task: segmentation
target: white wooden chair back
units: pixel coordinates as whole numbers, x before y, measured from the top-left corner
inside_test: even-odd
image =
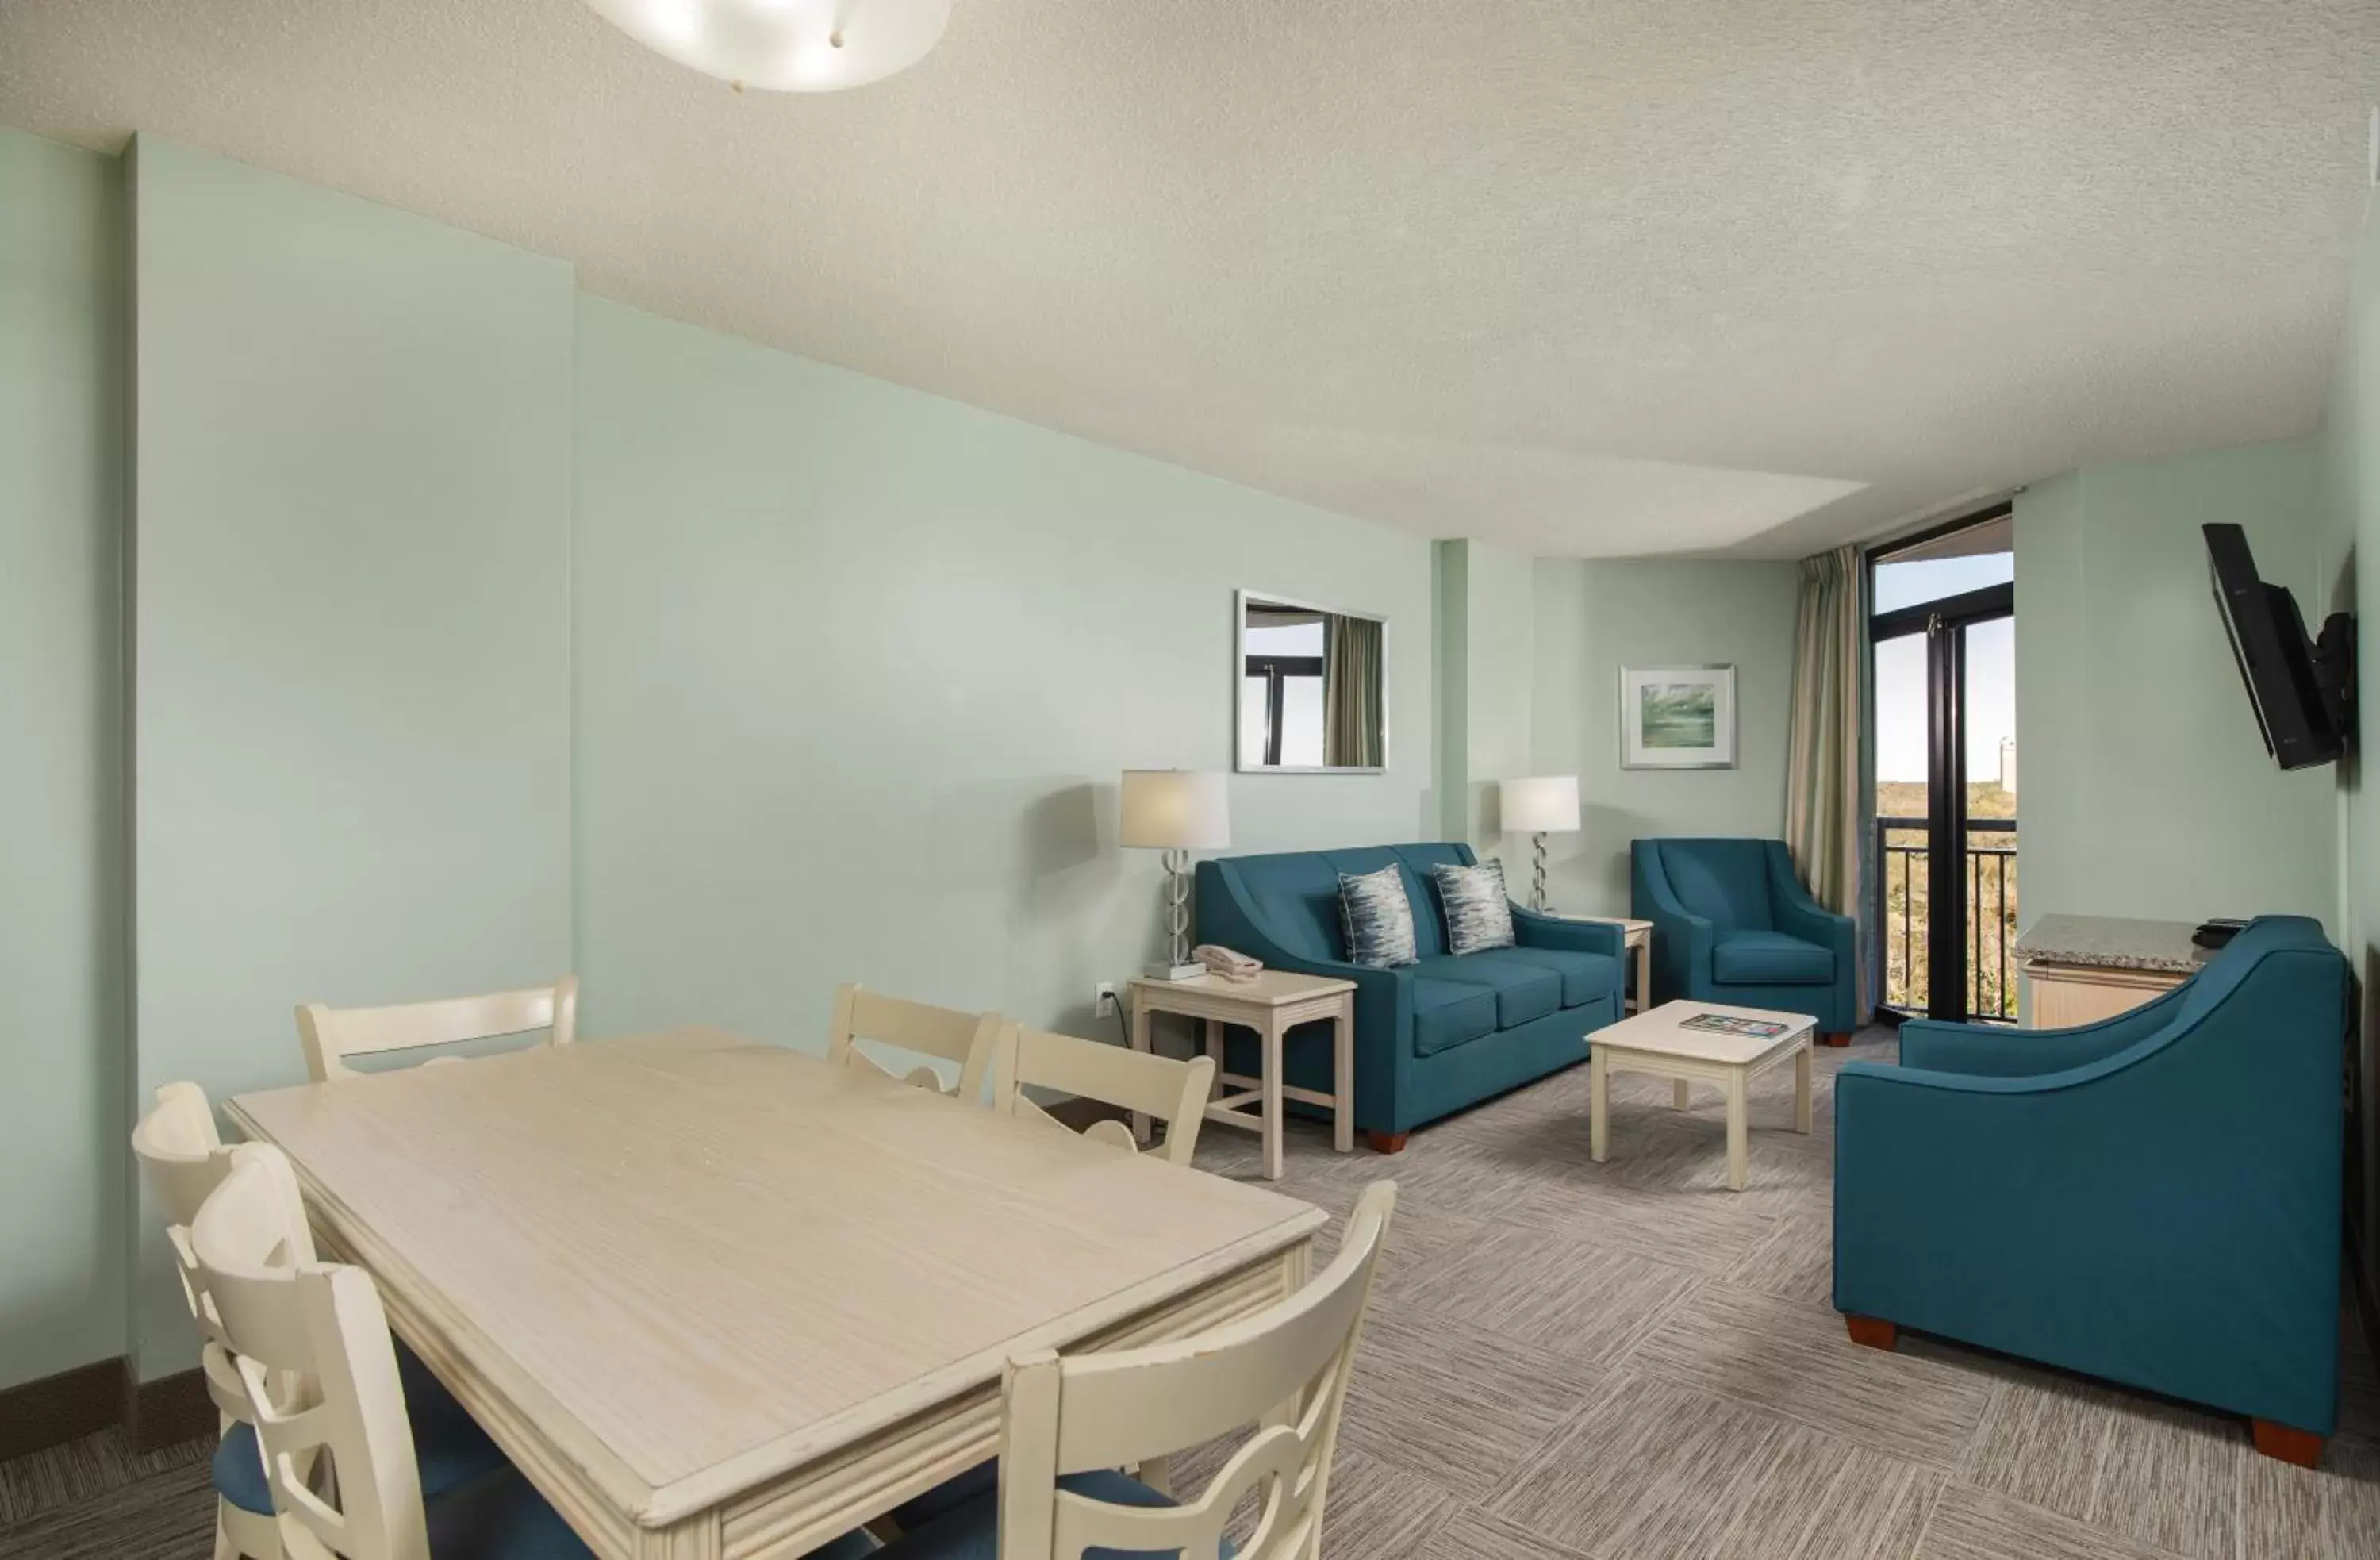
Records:
[[[232,1151],[223,1145],[207,1095],[193,1082],[172,1082],[156,1091],[156,1105],[136,1126],[130,1141],[143,1176],[166,1215],[167,1231],[186,1303],[201,1336],[201,1367],[209,1393],[225,1422],[252,1420],[253,1414],[244,1387],[225,1347],[223,1331],[196,1264],[188,1230],[201,1206],[230,1172]]]
[[[280,1152],[265,1144],[236,1148],[233,1168],[192,1226],[192,1242],[208,1293],[214,1301],[238,1371],[250,1395],[285,1553],[296,1560],[430,1560],[418,1469],[385,1314],[370,1277],[358,1268],[316,1261],[294,1173]],[[331,1479],[313,1478],[318,1458],[328,1451]]]
[[[346,1057],[423,1048],[549,1029],[552,1045],[569,1044],[575,1037],[577,978],[565,975],[552,986],[376,1007],[334,1009],[322,1004],[305,1004],[297,1009],[298,1025],[310,1079],[318,1082],[354,1075]]]
[[[1363,1192],[1332,1264],[1297,1294],[1258,1314],[1186,1339],[1140,1349],[1063,1357],[1045,1352],[1012,1361],[1006,1374],[1000,1518],[1002,1560],[1080,1560],[1088,1549],[1173,1553],[1184,1560],[1217,1560],[1228,1520],[1253,1491],[1260,1495],[1257,1530],[1238,1550],[1241,1560],[1309,1560],[1318,1548],[1337,1431],[1376,1268],[1395,1200],[1395,1184],[1382,1180]],[[1133,1465],[1192,1447],[1252,1423],[1260,1426],[1218,1472],[1205,1492],[1172,1507],[1130,1507],[1097,1501],[1056,1487],[1060,1475]]]
[[[996,1048],[993,1106],[998,1113],[1038,1119],[1063,1127],[1025,1093],[1026,1087],[1046,1088],[1158,1118],[1168,1125],[1163,1155],[1169,1163],[1189,1165],[1212,1089],[1216,1064],[1204,1054],[1185,1061],[1012,1024]],[[1131,1129],[1122,1121],[1111,1119],[1094,1123],[1082,1136],[1138,1152]]]
[[[978,1102],[1004,1022],[997,1013],[972,1014],[884,995],[854,984],[844,984],[835,993],[830,1032],[829,1059],[848,1066],[860,1066],[972,1104]],[[946,1086],[935,1069],[920,1066],[900,1074],[859,1046],[862,1041],[891,1045],[955,1064],[960,1069],[955,1090]]]

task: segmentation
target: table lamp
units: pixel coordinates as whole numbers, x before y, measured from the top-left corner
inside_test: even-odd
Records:
[[[1570,775],[1521,778],[1504,781],[1500,786],[1501,825],[1505,831],[1533,835],[1533,867],[1530,908],[1541,912],[1548,908],[1546,891],[1547,860],[1545,841],[1546,834],[1577,832],[1580,827],[1580,806],[1577,776]]]
[[[1229,843],[1227,777],[1224,774],[1174,770],[1127,770],[1122,775],[1119,840],[1123,847],[1162,849],[1168,882],[1169,960],[1149,966],[1148,973],[1158,980],[1181,981],[1205,974],[1205,968],[1190,958],[1188,869],[1191,850],[1225,848]]]

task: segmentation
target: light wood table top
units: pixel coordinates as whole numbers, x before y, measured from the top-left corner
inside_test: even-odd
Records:
[[[1816,1025],[1813,1016],[1733,1006],[1691,999],[1673,1000],[1593,1032],[1586,1038],[1594,1048],[1644,1053],[1730,1066],[1750,1066],[1807,1039]],[[1694,1030],[1682,1027],[1684,1021],[1703,1013],[1779,1027],[1776,1033],[1763,1035]]]
[[[326,1235],[378,1277],[398,1328],[484,1422],[601,1554],[778,1554],[769,1543],[738,1543],[735,1523],[675,1548],[621,1531],[698,1520],[795,1471],[892,1434],[920,1413],[993,1394],[1005,1359],[1026,1348],[1078,1345],[1228,1275],[1262,1266],[1272,1296],[1287,1252],[1301,1263],[1321,1211],[1258,1188],[1140,1156],[720,1030],[689,1030],[368,1076],[237,1098],[234,1120],[290,1153]],[[952,1445],[873,1491],[885,1504],[986,1447]],[[774,1530],[788,1542],[809,1531],[788,1518]]]
[[[1147,977],[1132,977],[1128,984],[1160,1000],[1165,997],[1220,997],[1253,1006],[1272,1007],[1305,1002],[1357,989],[1353,980],[1267,969],[1258,971],[1253,981],[1234,981],[1211,974],[1177,981]]]

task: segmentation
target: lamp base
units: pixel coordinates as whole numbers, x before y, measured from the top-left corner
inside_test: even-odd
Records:
[[[1168,981],[1183,981],[1205,976],[1210,972],[1204,964],[1194,962],[1177,965],[1167,961],[1158,961],[1146,967],[1144,972],[1147,979]]]

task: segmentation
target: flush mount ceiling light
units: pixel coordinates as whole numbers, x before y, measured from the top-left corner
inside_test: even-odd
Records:
[[[949,18],[952,0],[588,0],[592,8],[635,39],[674,61],[742,88],[812,92],[852,89],[894,75],[919,61],[940,40]]]

